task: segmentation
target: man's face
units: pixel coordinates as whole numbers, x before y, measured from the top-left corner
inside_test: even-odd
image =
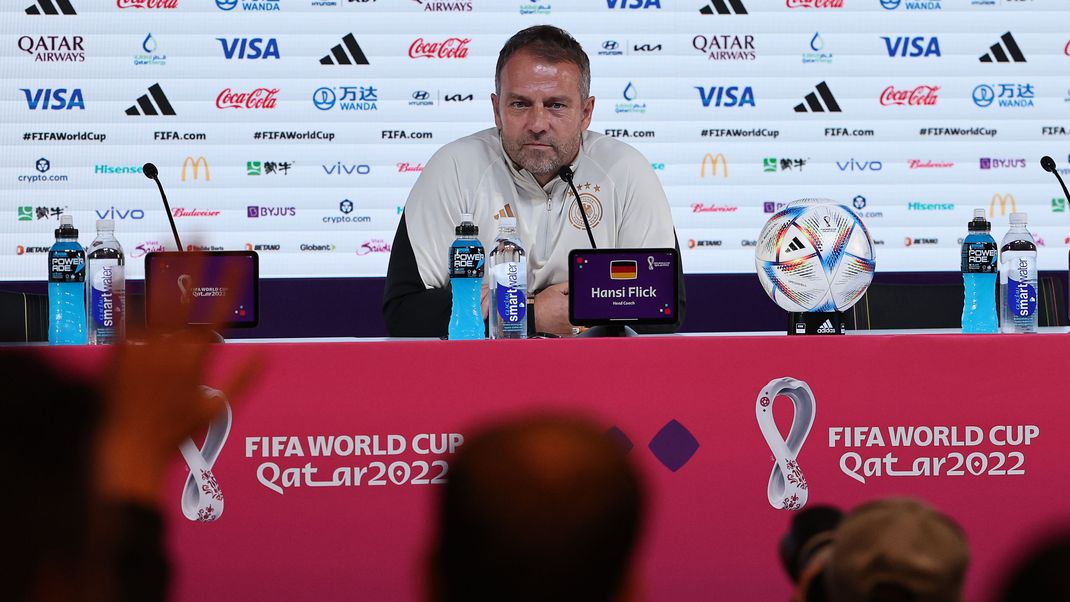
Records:
[[[594,106],[594,97],[580,100],[580,71],[578,66],[570,62],[551,63],[522,50],[513,55],[504,65],[500,77],[500,95],[491,95],[496,125],[501,132],[504,149],[514,162],[533,174],[540,185],[544,185],[555,177],[561,166],[570,164],[578,153],[582,132],[589,126]]]

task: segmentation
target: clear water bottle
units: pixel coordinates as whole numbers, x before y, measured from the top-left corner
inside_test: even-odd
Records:
[[[49,305],[49,319],[48,340],[51,345],[81,345],[87,342],[86,327],[85,288],[86,267],[85,262],[85,251],[78,241],[78,230],[73,227],[73,218],[69,215],[62,215],[60,228],[55,230],[56,240],[49,252],[49,285],[48,289]]]
[[[114,344],[122,341],[125,336],[125,283],[124,270],[125,262],[123,250],[114,235],[114,221],[110,220],[97,220],[97,237],[86,250],[88,269],[87,299],[89,338],[90,344]]]
[[[997,333],[999,328],[995,298],[995,290],[997,274],[998,247],[990,232],[991,224],[987,221],[984,209],[974,209],[974,219],[968,223],[968,234],[962,246],[961,257],[961,269],[965,291],[961,323],[963,333]]]
[[[472,340],[485,338],[485,329],[482,316],[481,291],[485,266],[485,251],[478,237],[478,228],[473,222],[473,214],[463,214],[462,223],[455,228],[457,237],[450,247],[448,261],[450,279],[452,291],[452,307],[447,337],[451,340]]]
[[[1012,213],[1010,217],[1010,229],[1001,244],[1000,260],[1000,299],[1002,332],[1007,333],[1033,333],[1037,331],[1038,322],[1037,305],[1037,252],[1034,239],[1027,229],[1027,213]]]
[[[489,257],[491,280],[489,287],[490,291],[489,333],[492,339],[523,339],[527,337],[527,264],[526,253],[517,233],[516,218],[502,216],[499,220],[499,233]]]

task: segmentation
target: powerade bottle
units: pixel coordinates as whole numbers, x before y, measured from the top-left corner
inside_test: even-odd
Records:
[[[478,238],[478,227],[472,222],[473,214],[463,214],[461,224],[455,228],[457,238],[450,247],[448,261],[450,279],[452,291],[452,308],[447,337],[451,340],[473,340],[486,338],[481,306],[481,289],[484,276],[485,260],[484,248]]]
[[[87,343],[86,328],[85,285],[85,251],[78,241],[78,230],[73,227],[73,218],[69,215],[62,215],[60,228],[55,230],[56,241],[49,251],[49,286],[48,290],[49,304],[49,321],[48,340],[51,345],[82,345]]]
[[[1037,252],[1034,239],[1027,229],[1027,213],[1012,213],[1010,217],[1010,229],[1001,244],[1000,265],[1000,286],[1001,324],[1003,333],[1036,333],[1038,324],[1037,303]]]
[[[527,270],[526,253],[517,233],[516,218],[502,216],[499,220],[499,233],[494,246],[490,253],[490,271],[491,275],[489,329],[490,337],[496,339],[523,339],[527,337],[527,314],[526,310]]]
[[[97,220],[97,237],[86,250],[88,265],[87,304],[88,312],[89,344],[113,344],[123,341],[125,333],[125,287],[124,268],[125,262],[123,250],[114,235],[114,221],[110,220]]]
[[[990,233],[991,225],[986,218],[984,209],[974,209],[974,219],[968,223],[968,234],[962,246],[961,257],[961,269],[965,291],[961,323],[963,333],[997,333],[999,329],[998,317],[995,302],[995,290],[997,274],[998,246]]]

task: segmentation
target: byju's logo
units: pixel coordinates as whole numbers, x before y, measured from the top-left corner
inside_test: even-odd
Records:
[[[986,108],[994,105],[1000,108],[1032,108],[1035,103],[1035,90],[1032,83],[1001,83],[999,84],[981,84],[975,87],[972,93],[973,102],[979,107]]]
[[[1027,160],[1024,158],[1006,159],[998,158],[984,157],[979,159],[979,167],[981,170],[1004,169],[1023,169],[1027,167]]]
[[[758,394],[755,407],[758,426],[774,458],[774,463],[767,487],[767,498],[772,508],[784,510],[799,510],[806,504],[808,496],[808,484],[798,461],[798,457],[814,422],[816,411],[816,401],[812,391],[806,382],[789,377],[783,377],[769,382]],[[785,397],[791,400],[794,408],[794,414],[787,438],[783,437],[774,420],[773,405],[778,397]]]
[[[27,89],[21,89],[24,95],[29,110],[53,111],[60,110],[71,110],[75,109],[84,110],[85,106],[82,90],[78,88],[69,90],[65,88],[46,88],[33,90]]]
[[[129,116],[137,116],[141,115],[150,116],[162,115],[171,116],[177,115],[175,111],[160,85],[157,83],[149,87],[148,94],[139,97],[136,104],[126,109],[125,114]]]
[[[941,56],[938,38],[934,36],[930,37],[921,36],[907,37],[909,36],[890,37],[882,36],[889,57],[918,57]]]
[[[661,7],[660,0],[607,0],[607,9],[660,9]]]
[[[258,218],[281,217],[292,217],[296,215],[296,207],[279,207],[257,206],[247,206],[247,218]]]
[[[794,112],[841,112],[841,109],[831,91],[825,82],[821,82],[816,87],[816,92],[812,92],[806,95],[804,102],[799,104],[794,107]]]
[[[1023,54],[1011,32],[1007,32],[1000,37],[1000,41],[992,45],[989,52],[980,56],[979,61],[983,63],[988,63],[997,62],[1001,63],[1018,62],[1027,62]]]
[[[17,44],[18,48],[25,53],[34,57],[34,62],[85,62],[84,36],[52,36],[23,36],[18,39]]]
[[[692,47],[701,53],[707,55],[709,60],[722,61],[751,61],[757,59],[757,54],[755,46],[755,35],[712,34],[709,36],[697,35],[692,38]]]
[[[724,107],[728,108],[749,106],[755,107],[754,93],[750,86],[741,87],[735,86],[717,86],[706,88],[696,86],[703,107]]]
[[[215,38],[220,42],[225,59],[229,60],[236,59],[281,59],[277,40],[273,38],[264,39],[260,38]]]
[[[699,9],[700,14],[707,15],[730,15],[735,14],[737,15],[748,14],[746,9],[741,0],[708,0],[707,5],[703,6]]]
[[[71,0],[34,0],[32,4],[25,9],[25,14],[30,15],[75,15],[77,14],[70,1]]]
[[[941,2],[938,0],[879,0],[881,7],[887,10],[895,10],[901,7],[901,6],[907,10],[942,10]]]
[[[368,86],[341,86],[336,88],[326,87],[321,87],[313,92],[312,102],[315,107],[323,112],[336,108],[342,111],[377,111],[378,91],[374,86]]]
[[[352,33],[348,33],[342,39],[342,43],[337,45],[332,48],[331,53],[321,58],[319,63],[323,65],[368,65],[369,61]]]
[[[240,4],[243,10],[248,11],[280,11],[280,0],[242,0],[239,4],[239,0],[214,0],[218,9],[225,11],[233,11]]]

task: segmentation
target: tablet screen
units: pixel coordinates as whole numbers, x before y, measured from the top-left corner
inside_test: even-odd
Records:
[[[600,250],[575,250],[570,253],[569,295],[570,321],[576,325],[594,325],[614,323],[663,324],[676,322],[677,309],[677,272],[678,256],[675,249],[604,249]]]
[[[258,258],[256,252],[242,251],[224,251],[220,252],[161,252],[146,255],[146,311],[149,328],[174,327],[184,324],[208,324],[215,320],[222,320],[221,327],[252,327],[258,324]]]

